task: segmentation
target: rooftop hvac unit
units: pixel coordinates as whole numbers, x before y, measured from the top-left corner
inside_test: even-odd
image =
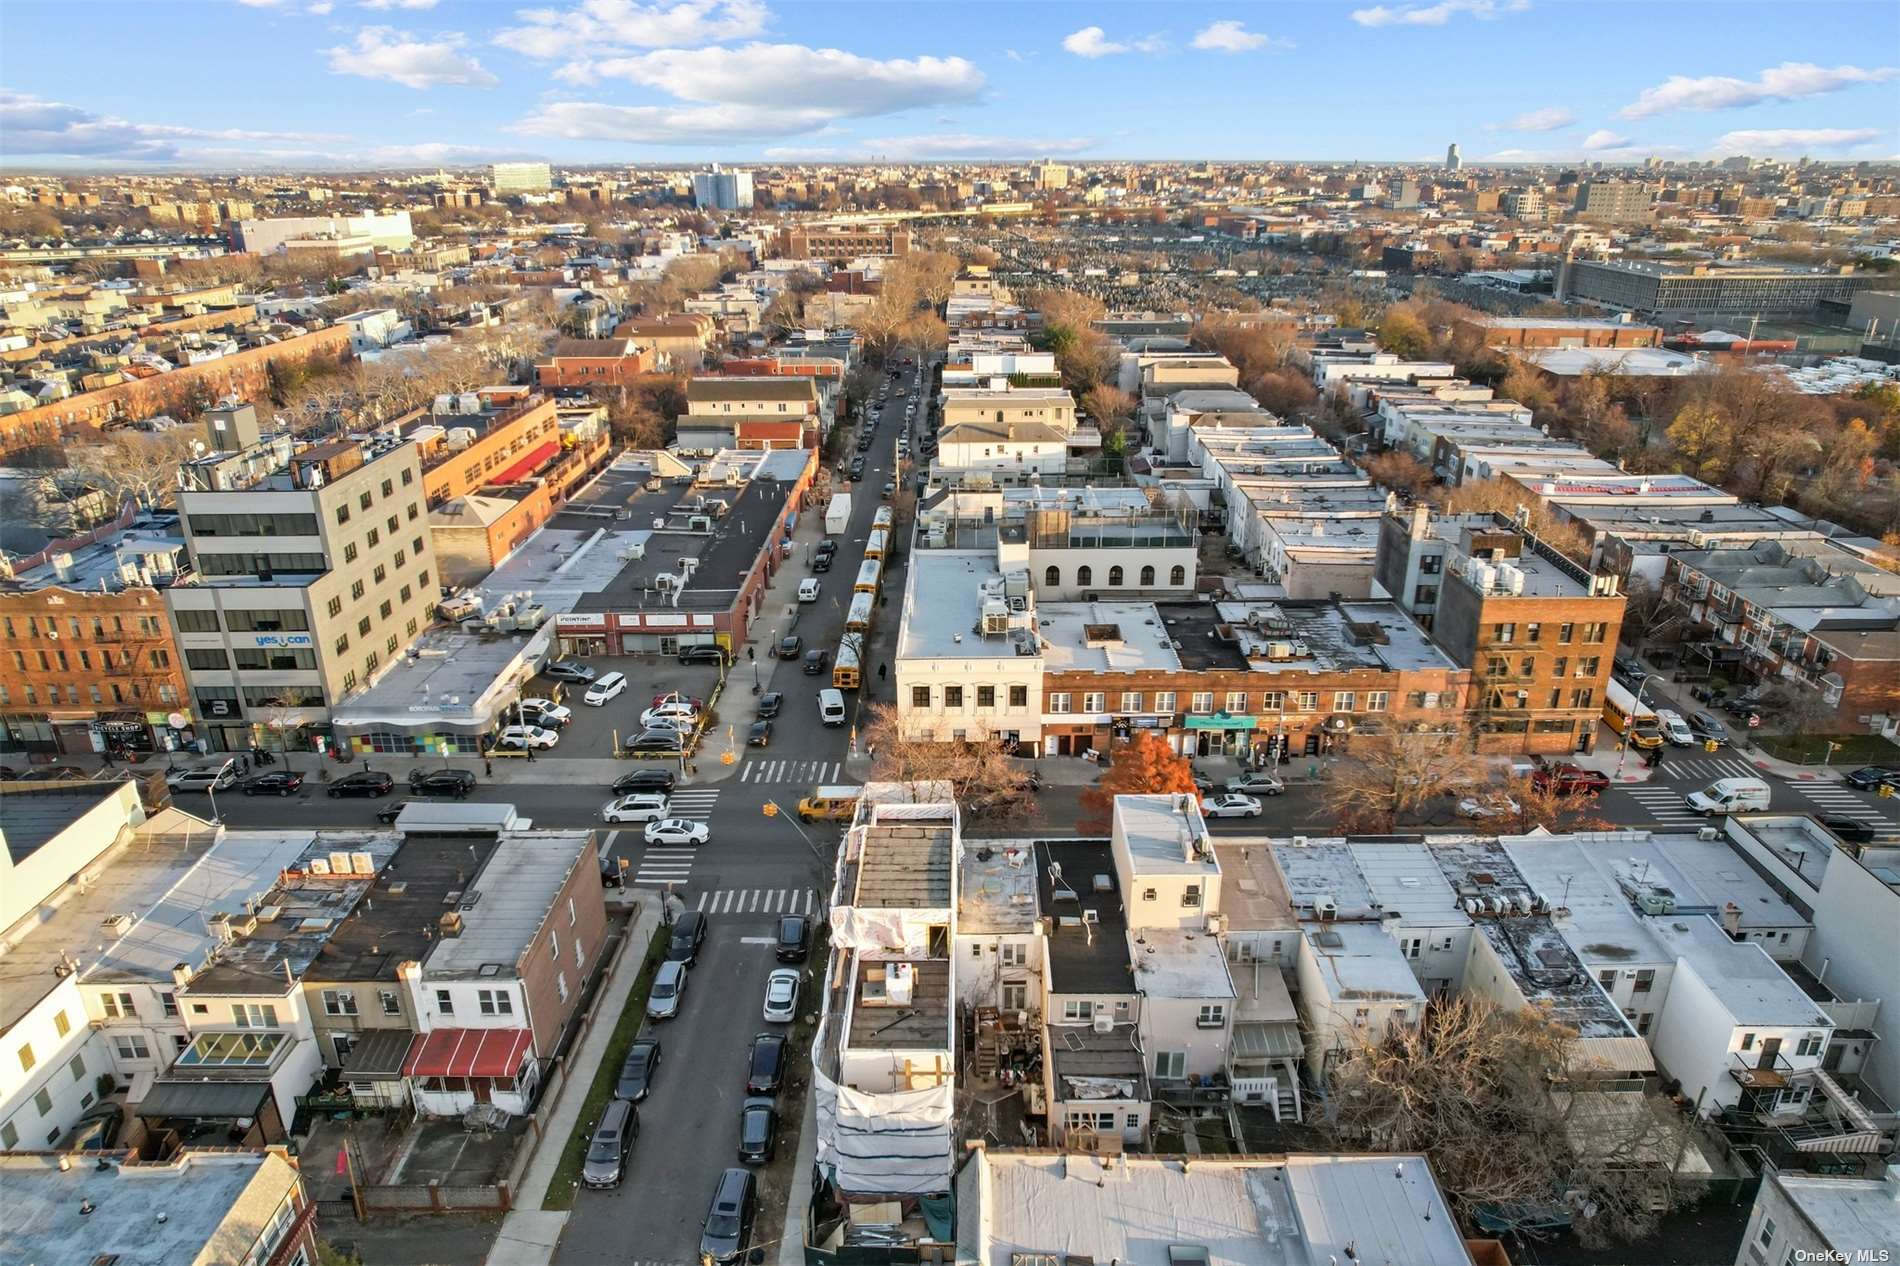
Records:
[[[331,874],[331,862],[323,858],[312,858],[308,863],[308,872],[314,876],[326,876]]]
[[[369,852],[351,852],[350,857],[353,873],[361,875],[372,875],[376,873],[375,861]]]
[[[115,937],[123,936],[130,931],[134,923],[134,917],[128,913],[114,913],[101,920],[101,929],[105,934]]]
[[[1664,915],[1673,913],[1676,907],[1676,901],[1673,895],[1650,891],[1646,891],[1638,895],[1638,905],[1648,915]]]
[[[1315,913],[1321,921],[1331,921],[1337,917],[1338,909],[1336,899],[1330,896],[1322,896],[1315,899],[1314,904]]]
[[[999,600],[985,601],[982,611],[982,631],[985,636],[1007,634],[1009,627],[1009,612],[1007,606]]]
[[[1098,1011],[1093,1015],[1092,1022],[1093,1031],[1099,1034],[1108,1034],[1113,1031],[1114,1023],[1112,1015],[1106,1011]]]
[[[332,851],[329,856],[329,863],[332,873],[336,875],[348,875],[355,872],[350,853],[343,851]]]
[[[1720,838],[1720,830],[1712,826],[1702,826],[1697,829],[1697,838],[1706,841],[1712,841]]]
[[[1290,641],[1269,641],[1266,645],[1267,657],[1271,660],[1286,660],[1294,657],[1294,643]]]

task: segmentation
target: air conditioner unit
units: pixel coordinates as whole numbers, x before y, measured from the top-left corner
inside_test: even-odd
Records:
[[[1107,1034],[1112,1032],[1114,1025],[1113,1016],[1105,1011],[1097,1011],[1092,1018],[1092,1028],[1096,1033]]]

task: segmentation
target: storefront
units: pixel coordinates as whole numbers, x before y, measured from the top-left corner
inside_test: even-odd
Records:
[[[608,654],[608,617],[603,614],[592,615],[561,615],[556,618],[556,635],[558,658],[580,658]]]
[[[1187,716],[1185,726],[1192,739],[1191,755],[1247,757],[1258,740],[1255,733],[1261,718],[1217,712]]]

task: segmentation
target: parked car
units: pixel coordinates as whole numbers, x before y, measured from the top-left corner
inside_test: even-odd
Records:
[[[253,777],[244,783],[242,789],[245,796],[270,795],[288,797],[300,789],[306,777],[297,771],[273,771]]]
[[[407,782],[411,791],[425,796],[445,796],[458,800],[465,799],[476,787],[478,781],[472,772],[460,769],[415,769],[410,772]]]
[[[491,746],[499,750],[545,750],[553,748],[560,739],[556,731],[533,725],[512,725],[502,729]]]
[[[762,719],[771,719],[777,717],[783,705],[783,695],[779,692],[773,691],[762,694],[757,705],[757,716]]]
[[[783,1079],[787,1042],[786,1037],[776,1034],[759,1034],[752,1041],[748,1061],[747,1093],[755,1095],[775,1095]]]
[[[1567,763],[1547,763],[1537,767],[1531,775],[1534,789],[1559,795],[1584,794],[1598,794],[1609,789],[1611,784],[1608,776],[1598,771]]]
[[[821,582],[811,577],[801,579],[798,589],[798,602],[803,603],[814,603],[818,601],[821,595]]]
[[[778,962],[805,962],[809,951],[810,923],[805,915],[784,915],[779,920],[774,954]]]
[[[716,644],[698,644],[683,648],[678,655],[678,662],[683,665],[708,663],[724,667],[729,661],[729,656],[725,649]]]
[[[1458,800],[1457,811],[1463,817],[1476,820],[1481,820],[1510,817],[1520,812],[1520,806],[1515,799],[1502,793],[1479,796],[1468,796]]]
[[[785,660],[792,660],[798,658],[803,649],[803,638],[799,635],[789,635],[780,639],[775,651],[776,657]]]
[[[879,499],[887,501],[891,499],[894,495],[896,490],[896,485],[894,481],[886,481],[882,486]],[[904,452],[900,452],[900,456],[906,455]]]
[[[583,702],[590,706],[603,706],[625,691],[628,683],[626,677],[618,672],[610,672],[589,685],[583,696]]]
[[[733,1168],[723,1172],[716,1185],[708,1212],[702,1224],[702,1235],[699,1253],[701,1261],[720,1266],[728,1266],[746,1256],[749,1249],[756,1203],[756,1185],[750,1170]]]
[[[1279,778],[1261,771],[1254,771],[1241,774],[1227,781],[1223,789],[1228,792],[1252,795],[1277,796],[1284,792],[1284,784]]]
[[[632,1102],[640,1102],[648,1096],[661,1059],[661,1043],[656,1037],[639,1037],[632,1042],[624,1059],[615,1086],[614,1097]]]
[[[1262,811],[1262,804],[1254,797],[1238,794],[1226,794],[1204,800],[1201,807],[1203,816],[1209,818],[1242,817],[1258,817]]]
[[[647,1017],[654,1020],[669,1019],[677,1016],[687,986],[688,976],[687,964],[683,961],[670,959],[661,963],[655,975],[647,1003]]]
[[[117,1101],[109,1100],[97,1103],[87,1109],[58,1145],[57,1150],[64,1152],[79,1151],[112,1151],[122,1131],[124,1116],[121,1106]]]
[[[619,777],[611,787],[616,796],[623,796],[641,792],[667,794],[675,788],[676,776],[671,770],[655,768],[639,770]]]
[[[682,748],[684,737],[678,730],[669,727],[648,729],[628,741],[625,750],[634,754],[677,754]]]
[[[602,810],[603,820],[614,823],[633,822],[649,822],[666,818],[670,800],[665,794],[649,793],[637,793],[621,797],[608,803]]]
[[[709,841],[709,828],[706,823],[680,818],[664,818],[659,820],[648,822],[643,833],[645,842],[651,845],[674,847],[700,846]]]
[[[1627,731],[1627,737],[1631,746],[1640,750],[1654,750],[1662,747],[1665,742],[1665,737],[1659,724],[1652,717],[1631,722]]]
[[[769,1023],[792,1023],[795,1018],[800,991],[801,976],[797,968],[780,968],[772,971],[767,978],[763,1009],[763,1019]]]
[[[395,782],[392,776],[382,771],[365,770],[351,773],[329,784],[327,794],[330,798],[357,797],[379,797],[389,794],[394,788]]]
[[[596,1189],[618,1187],[622,1181],[626,1161],[639,1130],[637,1107],[629,1100],[616,1098],[609,1101],[592,1135],[583,1165],[581,1177],[584,1186]]]
[[[1844,842],[1855,843],[1872,843],[1877,835],[1875,825],[1867,820],[1843,814],[1821,814],[1818,819],[1823,826]]]
[[[1705,710],[1692,713],[1688,719],[1689,727],[1697,742],[1707,742],[1712,741],[1722,745],[1728,744],[1730,740],[1729,732],[1725,724],[1711,712]]]
[[[404,798],[379,807],[375,815],[378,822],[385,824],[393,824],[408,805],[419,802]]]
[[[740,1122],[738,1156],[743,1163],[759,1165],[768,1163],[774,1157],[778,1120],[775,1100],[768,1097],[746,1097],[742,1104]]]
[[[1881,784],[1900,785],[1900,767],[1886,766],[1864,766],[1844,774],[1842,780],[1848,786],[1861,790],[1877,790]]]
[[[667,962],[682,963],[688,966],[696,964],[697,955],[705,939],[708,921],[705,913],[697,911],[690,911],[680,914],[674,923],[665,957]]]
[[[571,709],[544,698],[529,698],[520,700],[517,706],[518,719],[525,723],[556,729],[563,728],[571,722],[573,715]]]
[[[824,573],[830,570],[833,559],[833,554],[821,552],[815,555],[810,568],[815,573]]]
[[[173,793],[188,792],[209,792],[225,789],[239,782],[235,760],[228,759],[221,764],[178,770],[166,775],[166,785]]]
[[[768,719],[757,719],[749,726],[747,738],[747,746],[764,747],[769,745],[773,730],[773,722]]]
[[[541,675],[553,680],[577,683],[587,683],[593,681],[597,671],[590,666],[573,661],[553,661],[542,668]]]
[[[833,538],[828,537],[821,540],[815,548],[815,557],[830,559],[836,552],[838,548],[837,541]]]
[[[819,675],[829,667],[830,653],[827,648],[815,648],[805,653],[803,664],[803,672],[807,675]]]
[[[655,693],[650,702],[650,708],[664,708],[670,705],[680,705],[695,713],[702,711],[706,708],[704,699],[685,695],[677,691]]]
[[[53,765],[30,768],[11,772],[5,775],[8,780],[29,782],[50,781],[74,781],[87,779],[88,775],[83,771],[73,767]]]

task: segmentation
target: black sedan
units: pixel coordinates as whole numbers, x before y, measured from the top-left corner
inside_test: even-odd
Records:
[[[615,795],[620,796],[639,793],[671,793],[676,783],[676,775],[670,770],[656,768],[639,770],[619,777],[611,787]]]
[[[1848,786],[1861,790],[1876,790],[1881,784],[1900,785],[1900,767],[1884,766],[1865,766],[1851,771],[1843,775],[1842,781]]]
[[[753,721],[748,729],[747,744],[750,746],[765,747],[769,745],[773,730],[773,722],[767,718]]]
[[[746,1090],[748,1095],[776,1095],[783,1078],[787,1044],[786,1037],[774,1034],[760,1034],[755,1037],[750,1049]]]
[[[738,1155],[742,1163],[760,1165],[768,1163],[774,1156],[778,1122],[778,1115],[775,1102],[771,1097],[747,1097],[742,1104],[740,1123]]]
[[[365,770],[352,773],[331,783],[326,791],[330,798],[356,797],[380,797],[388,794],[394,789],[395,781],[392,776],[382,771]]]
[[[1842,814],[1824,814],[1819,816],[1820,823],[1829,831],[1844,842],[1862,844],[1874,842],[1877,832],[1874,824],[1864,819]]]
[[[304,775],[293,771],[273,771],[250,778],[241,786],[245,796],[270,795],[288,797],[300,789],[304,781]]]
[[[757,716],[761,719],[771,719],[776,717],[782,708],[783,697],[780,692],[772,691],[760,696],[757,707]]]
[[[780,639],[774,654],[780,659],[791,660],[798,658],[803,648],[803,640],[801,635],[789,635]]]
[[[615,1086],[614,1097],[635,1102],[643,1101],[648,1095],[661,1057],[661,1046],[658,1038],[642,1037],[632,1043],[624,1060]]]
[[[376,815],[378,821],[385,824],[393,824],[408,805],[418,802],[407,799],[401,799],[385,805],[379,808]]]
[[[829,650],[824,648],[814,648],[806,653],[803,663],[803,672],[807,675],[819,675],[829,667]]]

